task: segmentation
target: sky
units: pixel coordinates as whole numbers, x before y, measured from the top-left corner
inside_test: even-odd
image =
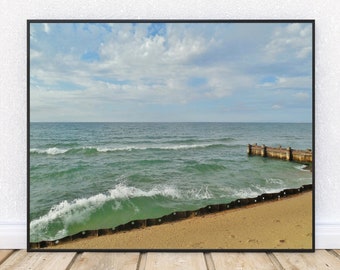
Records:
[[[163,23],[159,22],[149,23],[114,22],[110,23],[35,23],[30,23],[29,71],[30,99],[30,121],[67,122],[312,122],[313,85],[312,80],[312,23],[232,23],[228,22],[200,23]]]

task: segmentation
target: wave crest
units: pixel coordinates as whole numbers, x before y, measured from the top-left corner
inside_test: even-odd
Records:
[[[31,241],[51,240],[59,239],[68,235],[72,231],[71,227],[83,224],[87,222],[102,208],[109,207],[114,211],[124,210],[124,204],[128,203],[136,213],[141,210],[134,204],[133,199],[142,197],[151,199],[160,196],[169,200],[175,200],[179,202],[190,200],[205,200],[213,197],[207,186],[199,188],[184,191],[179,189],[175,186],[169,185],[157,185],[149,190],[143,190],[133,186],[129,186],[123,183],[119,183],[109,190],[104,193],[100,193],[86,198],[80,198],[69,201],[65,200],[51,207],[48,213],[30,222]],[[51,234],[52,225],[54,228]],[[150,203],[154,204],[151,200]]]
[[[68,149],[62,149],[55,147],[51,147],[53,148],[42,149],[38,149],[36,148],[30,149],[30,153],[44,154],[53,155],[63,154],[67,152],[68,151],[70,150]]]
[[[35,154],[44,154],[51,155],[68,154],[81,153],[86,154],[101,153],[105,153],[121,151],[125,151],[129,152],[133,151],[156,150],[183,150],[192,149],[218,147],[229,147],[225,144],[180,144],[178,145],[163,145],[157,146],[159,145],[149,146],[125,146],[119,147],[97,146],[86,146],[79,148],[75,148],[63,149],[55,147],[45,149],[41,149],[35,148],[30,149],[30,153]]]

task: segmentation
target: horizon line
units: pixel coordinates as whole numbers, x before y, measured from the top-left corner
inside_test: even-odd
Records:
[[[248,121],[250,122],[244,121],[29,121],[29,123],[271,123],[275,124],[276,123],[280,123],[285,124],[283,123],[292,124],[313,124],[313,120],[312,122],[296,122],[276,121],[278,122],[272,121]]]

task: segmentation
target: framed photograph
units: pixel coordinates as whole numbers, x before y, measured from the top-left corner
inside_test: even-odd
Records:
[[[52,20],[29,20],[27,24],[28,152],[28,196],[27,247],[29,251],[203,251],[314,251],[314,86],[315,22],[311,20]]]

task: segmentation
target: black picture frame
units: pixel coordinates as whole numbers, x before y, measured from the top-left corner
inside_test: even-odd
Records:
[[[315,20],[210,20],[50,20],[46,20],[28,20],[27,23],[27,250],[31,251],[48,252],[52,251],[59,252],[71,251],[104,252],[131,252],[136,251],[143,252],[147,251],[182,252],[207,252],[212,251],[235,252],[315,252],[315,147],[315,42]],[[31,230],[30,226],[31,220],[30,216],[32,204],[31,179],[31,153],[32,148],[31,141],[31,126],[32,120],[31,103],[32,73],[31,68],[32,54],[31,50],[32,24],[79,24],[77,23],[102,24],[106,23],[117,24],[140,24],[147,23],[178,24],[197,23],[210,25],[211,23],[226,24],[306,24],[310,25],[312,30],[311,43],[311,55],[312,60],[311,73],[311,80],[312,88],[311,90],[312,108],[310,112],[312,120],[312,147],[311,151],[312,161],[310,167],[312,174],[312,184],[308,185],[304,185],[298,188],[286,189],[269,195],[265,194],[271,200],[277,200],[278,197],[283,197],[300,193],[304,190],[311,192],[312,196],[311,211],[312,209],[312,238],[310,248],[279,248],[275,247],[263,248],[249,248],[246,246],[243,248],[180,248],[173,247],[165,248],[145,248],[136,246],[135,248],[60,248],[55,248],[63,242],[69,242],[77,239],[95,237],[101,237],[98,235],[113,234],[108,228],[100,228],[93,230],[79,231],[78,233],[58,239],[48,240],[43,240],[36,243],[32,243],[30,234]],[[253,206],[254,202],[264,194],[258,194],[258,196],[251,198],[240,198],[236,200],[212,205],[208,205],[202,208],[188,211],[176,211],[158,218],[141,220],[132,220],[127,223],[119,225],[117,231],[125,232],[132,229],[157,225],[156,223],[168,223],[176,220],[172,217],[183,215],[187,217],[195,215],[202,216],[221,211],[228,211],[229,207],[234,208]],[[256,146],[248,145],[248,154],[253,155],[258,155],[255,153],[249,153],[249,148]]]

